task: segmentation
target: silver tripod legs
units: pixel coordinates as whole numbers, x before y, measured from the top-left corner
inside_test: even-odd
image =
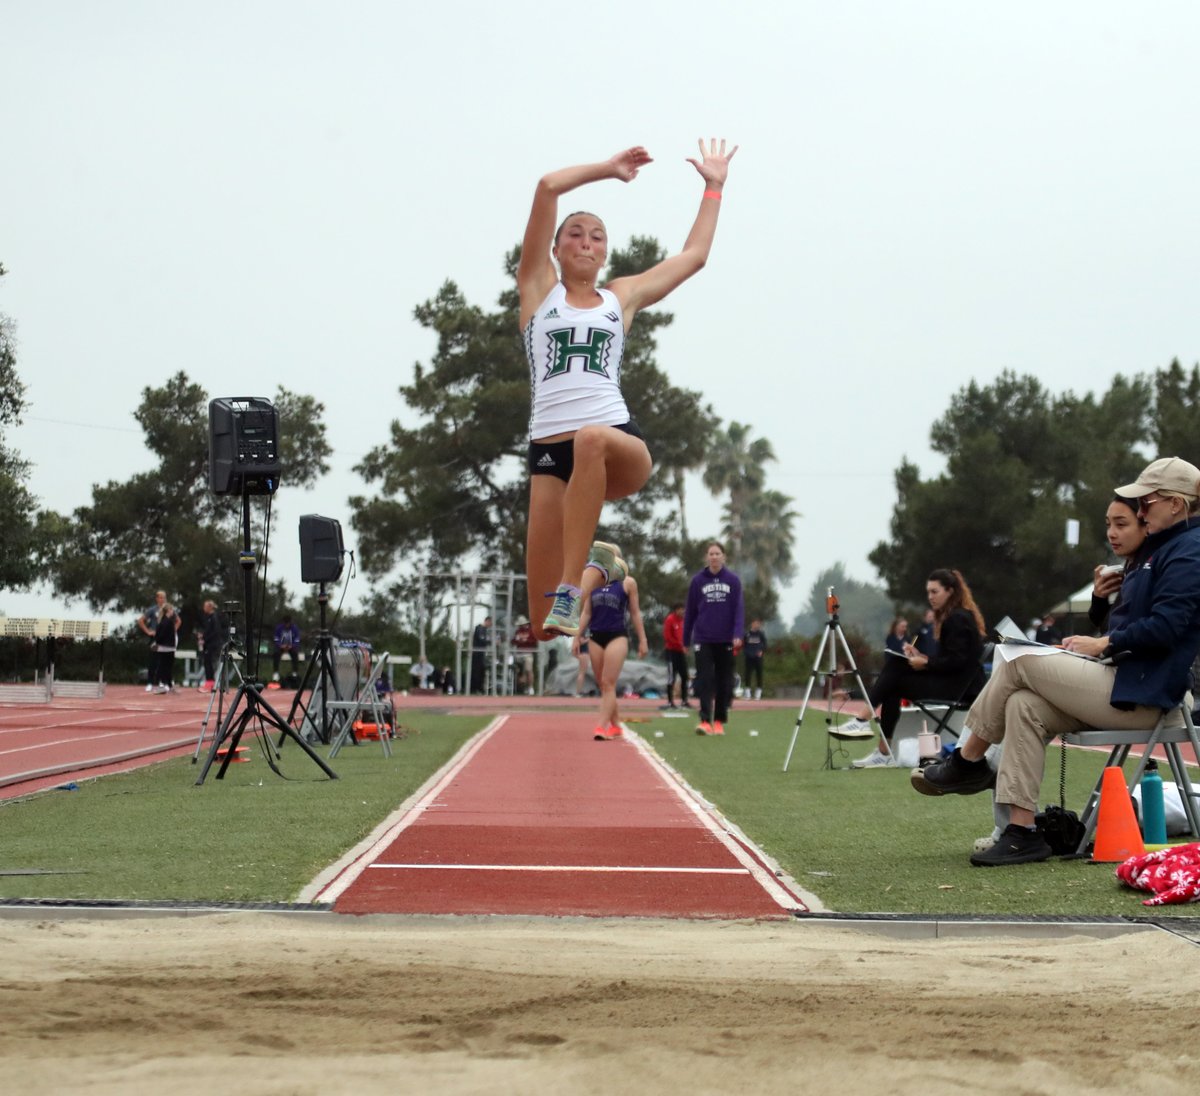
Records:
[[[213,688],[209,695],[209,700],[200,730],[192,763],[198,763],[209,724],[213,714],[214,704],[216,708],[216,726],[220,727],[222,720],[224,696],[228,688],[230,674],[235,675],[239,688],[244,682],[239,666],[233,656],[233,647],[227,643],[222,649],[215,675]]]
[[[818,674],[824,673],[830,681],[838,675],[837,662],[837,643],[840,642],[843,654],[863,697],[869,697],[837,616],[833,614],[827,622],[813,662],[813,670],[807,685],[784,762],[782,771],[787,772],[813,688]],[[828,667],[825,671],[820,670],[822,657],[828,647]],[[867,717],[874,730],[879,731],[872,709]],[[831,702],[827,714],[827,725],[832,719],[833,715]],[[832,767],[830,759],[827,755],[826,767]],[[829,639],[832,633],[836,640],[830,644]]]

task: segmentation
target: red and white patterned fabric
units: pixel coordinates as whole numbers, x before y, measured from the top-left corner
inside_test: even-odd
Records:
[[[1131,887],[1153,892],[1153,897],[1143,901],[1143,905],[1152,906],[1200,901],[1200,843],[1193,843],[1134,856],[1127,859],[1116,868],[1117,879]]]

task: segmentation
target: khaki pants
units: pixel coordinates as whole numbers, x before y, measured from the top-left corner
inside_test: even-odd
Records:
[[[1087,727],[1133,729],[1153,729],[1162,715],[1161,709],[1142,706],[1123,712],[1109,703],[1116,669],[1062,653],[1048,656],[1024,655],[1007,662],[997,657],[990,681],[969,710],[964,722],[974,735],[990,743],[1004,743],[995,793],[996,802],[1035,811],[1044,771],[1046,744],[1056,736]]]

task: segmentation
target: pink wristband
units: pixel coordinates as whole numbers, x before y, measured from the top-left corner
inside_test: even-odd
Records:
[[[703,198],[710,198],[720,202],[722,196],[721,192],[708,189],[706,189],[703,194]]]

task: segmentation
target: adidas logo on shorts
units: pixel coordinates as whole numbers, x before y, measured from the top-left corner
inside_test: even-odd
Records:
[[[552,468],[556,466],[556,463],[554,459],[549,453],[544,453],[537,463],[537,467],[542,468]]]

